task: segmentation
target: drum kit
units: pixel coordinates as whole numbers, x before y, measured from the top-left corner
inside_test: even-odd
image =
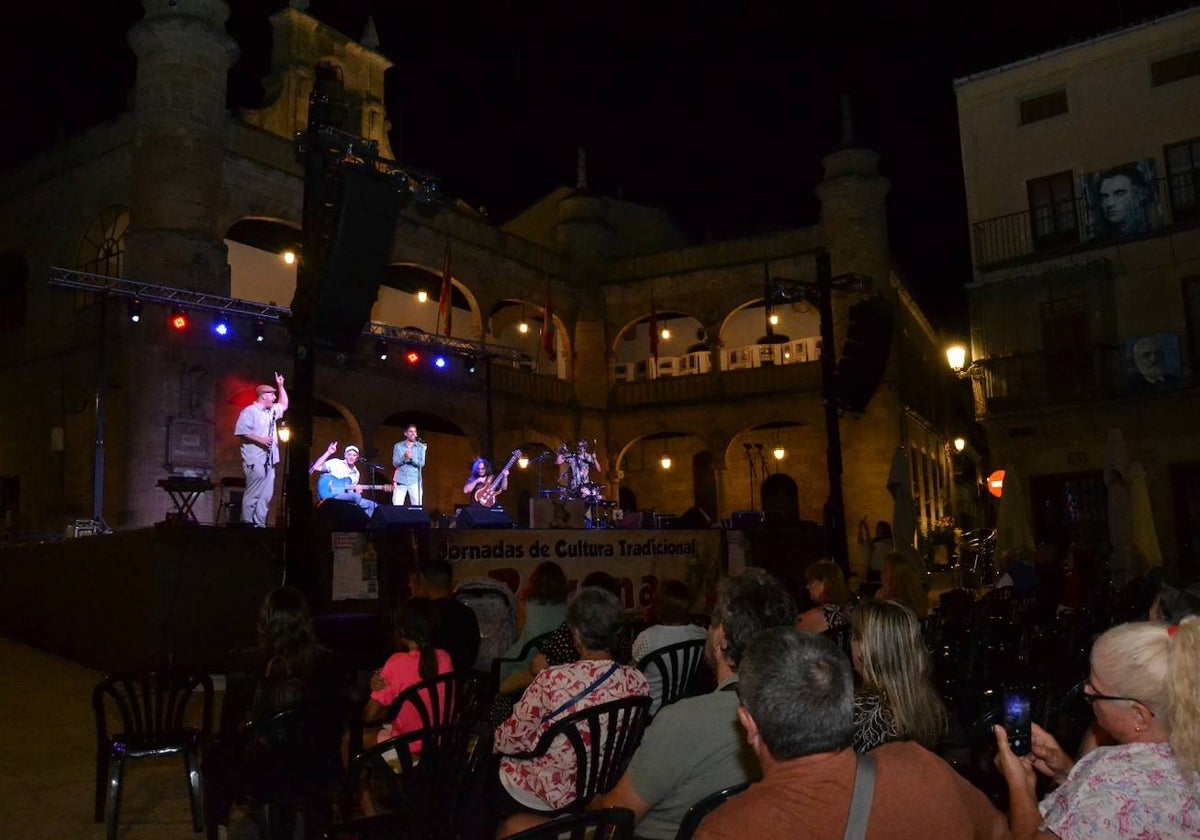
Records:
[[[556,487],[539,491],[542,498],[566,500],[577,500],[585,503],[585,520],[589,529],[601,529],[614,528],[618,519],[617,502],[604,499],[605,485],[588,481],[572,489],[563,478]]]

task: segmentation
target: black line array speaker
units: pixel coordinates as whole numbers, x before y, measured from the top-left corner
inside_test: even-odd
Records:
[[[324,261],[319,254],[306,254],[297,278],[297,289],[291,305],[293,319],[299,329],[310,328],[314,343],[353,353],[374,302],[390,255],[399,203],[395,183],[389,179],[355,171],[345,173],[334,241]]]
[[[883,378],[891,346],[894,318],[894,307],[890,301],[878,296],[858,301],[849,307],[846,341],[834,373],[834,391],[839,407],[856,414],[863,413]]]
[[[373,529],[382,529],[402,527],[408,527],[429,528],[431,523],[430,516],[422,507],[411,507],[388,505],[379,505],[370,520],[369,527]]]
[[[515,527],[513,521],[501,507],[488,508],[476,505],[472,505],[463,508],[459,513],[457,521],[457,527],[463,529],[510,529]]]

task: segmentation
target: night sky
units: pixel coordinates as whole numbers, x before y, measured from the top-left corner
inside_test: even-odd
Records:
[[[386,79],[394,150],[403,162],[440,175],[447,191],[503,222],[559,185],[574,183],[576,146],[587,148],[590,186],[602,193],[665,209],[698,241],[815,223],[819,209],[812,190],[821,176],[820,158],[840,144],[840,97],[849,93],[858,143],[879,151],[892,188],[889,204],[892,245],[902,272],[936,326],[960,332],[966,328],[965,284],[971,275],[952,80],[1187,6],[1177,0],[915,0],[906,3],[860,0],[819,5],[803,3],[512,2],[411,3],[398,0],[329,0],[311,3],[310,14],[358,38],[370,13],[375,18],[383,52],[397,64]],[[69,0],[11,11],[4,54],[8,117],[3,142],[6,162],[15,163],[122,110],[133,80],[134,60],[123,34],[142,12],[132,0]],[[243,50],[230,78],[230,106],[256,107],[269,64],[269,15],[282,0],[233,1],[229,28]]]

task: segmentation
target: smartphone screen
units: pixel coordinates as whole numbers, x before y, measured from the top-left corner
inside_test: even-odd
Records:
[[[1012,752],[1019,756],[1027,755],[1031,749],[1031,703],[1028,689],[1022,688],[1005,689],[1003,697],[1004,707],[1004,725]]]

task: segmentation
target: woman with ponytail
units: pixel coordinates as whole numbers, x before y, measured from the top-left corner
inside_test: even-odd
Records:
[[[372,683],[372,692],[365,711],[364,720],[377,720],[400,694],[415,684],[433,679],[442,674],[449,673],[454,669],[448,652],[434,647],[433,642],[438,626],[438,615],[433,602],[425,598],[411,598],[398,606],[396,611],[395,642],[398,651],[390,657]],[[363,732],[364,747],[370,747],[379,740],[395,737],[418,729],[422,726],[419,712],[410,704],[405,704],[391,724],[382,730],[367,730]],[[381,679],[383,686],[376,688]]]
[[[1027,838],[1142,838],[1200,838],[1200,617],[1187,617],[1178,626],[1141,622],[1119,625],[1099,636],[1092,649],[1090,674],[1084,690],[1098,723],[1117,744],[1092,750],[1074,763],[1051,736],[1035,724],[1032,728],[1032,752],[1023,758],[1012,754],[1004,728],[997,727],[998,761],[1010,789],[1010,827],[1016,840]],[[1059,787],[1037,803],[1035,771],[1052,778]]]

